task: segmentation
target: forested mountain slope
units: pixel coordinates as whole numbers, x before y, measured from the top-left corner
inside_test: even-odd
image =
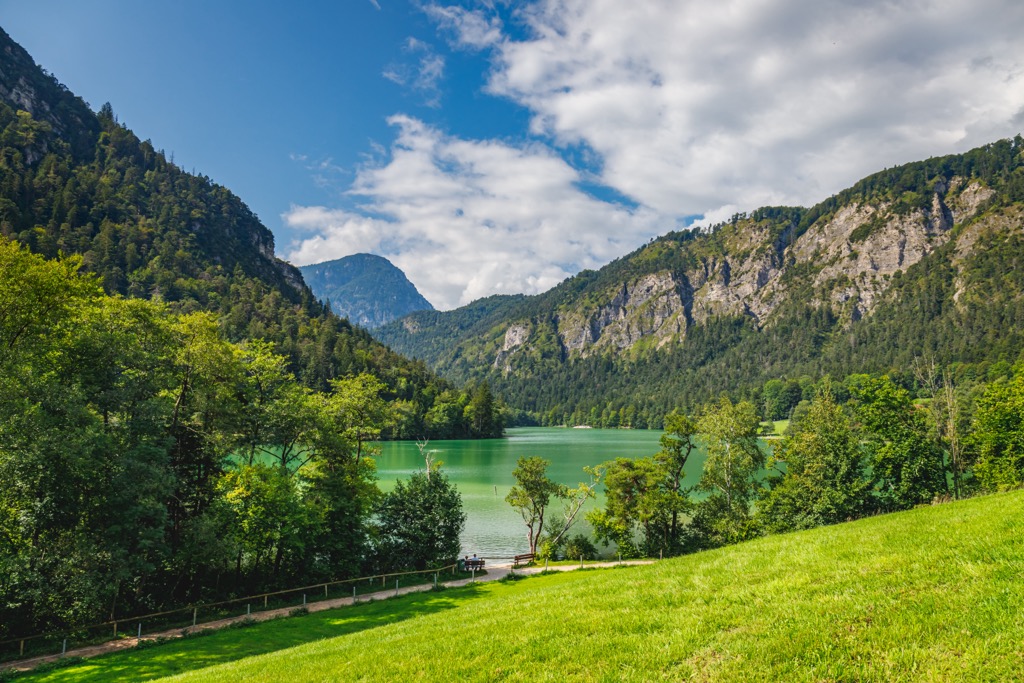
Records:
[[[766,207],[706,230],[670,233],[595,272],[586,270],[546,293],[482,308],[475,304],[449,313],[415,314],[377,330],[377,337],[398,351],[421,359],[452,379],[487,378],[512,405],[532,411],[547,422],[593,422],[606,413],[631,414],[634,427],[654,424],[672,407],[691,407],[723,391],[754,396],[768,378],[860,372],[908,372],[914,357],[927,356],[941,363],[969,364],[982,372],[988,363],[1015,360],[1020,352],[1024,319],[1024,280],[1018,265],[1024,257],[1024,143],[1020,136],[957,155],[931,159],[879,172],[811,208]]]
[[[287,356],[298,379],[311,388],[325,390],[331,379],[368,371],[387,382],[391,399],[404,401],[406,415],[400,430],[419,437],[431,431],[425,415],[440,394],[455,403],[469,400],[417,362],[408,361],[372,339],[369,334],[334,315],[315,298],[296,268],[274,257],[274,236],[236,195],[206,177],[185,173],[148,141],[142,141],[117,121],[109,104],[97,114],[33,61],[29,54],[0,29],[0,233],[51,259],[60,254],[82,254],[84,270],[98,274],[107,293],[162,300],[181,313],[204,309],[217,314],[224,334],[233,341],[260,338],[274,342],[277,351]]]
[[[354,254],[337,260],[299,267],[301,273],[315,295],[336,313],[365,328],[372,329],[415,311],[430,311],[434,308],[420,293],[402,271],[385,258],[371,254]]]

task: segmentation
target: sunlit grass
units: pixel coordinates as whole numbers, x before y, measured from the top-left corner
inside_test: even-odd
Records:
[[[68,681],[139,680],[186,671],[175,681],[494,680],[524,681],[777,680],[791,681],[1016,680],[1024,669],[1024,494],[1017,492],[921,509],[808,532],[773,537],[642,567],[564,573],[410,597],[259,625],[135,652],[106,657],[25,680]]]

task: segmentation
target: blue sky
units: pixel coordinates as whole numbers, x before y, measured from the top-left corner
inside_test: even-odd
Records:
[[[597,268],[652,238],[701,217],[707,223],[766,204],[812,204],[885,166],[966,149],[1023,131],[1024,120],[1024,3],[1014,0],[723,0],[713,3],[672,0],[534,0],[516,3],[355,0],[284,2],[0,0],[0,25],[45,68],[96,108],[108,100],[122,122],[169,153],[183,168],[207,175],[238,193],[276,234],[278,255],[302,265],[368,250],[395,261],[436,307],[450,308],[492,293],[541,292],[582,268]]]

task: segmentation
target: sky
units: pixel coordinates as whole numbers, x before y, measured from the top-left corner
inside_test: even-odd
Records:
[[[308,0],[292,3],[263,1],[0,0],[0,24],[35,60],[96,109],[109,100],[119,120],[187,170],[206,175],[237,193],[275,234],[277,255],[300,266],[368,251],[391,259],[438,309],[451,309],[492,293],[540,293],[582,269],[600,267],[670,230],[709,224],[764,205],[812,205],[875,171],[910,161],[962,151],[1024,132],[1024,7],[1020,0],[685,0],[465,0]]]

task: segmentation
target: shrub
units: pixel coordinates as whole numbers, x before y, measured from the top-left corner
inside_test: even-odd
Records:
[[[566,542],[564,550],[564,558],[574,560],[581,557],[586,560],[592,560],[597,558],[597,549],[591,540],[585,534],[576,534]]]

